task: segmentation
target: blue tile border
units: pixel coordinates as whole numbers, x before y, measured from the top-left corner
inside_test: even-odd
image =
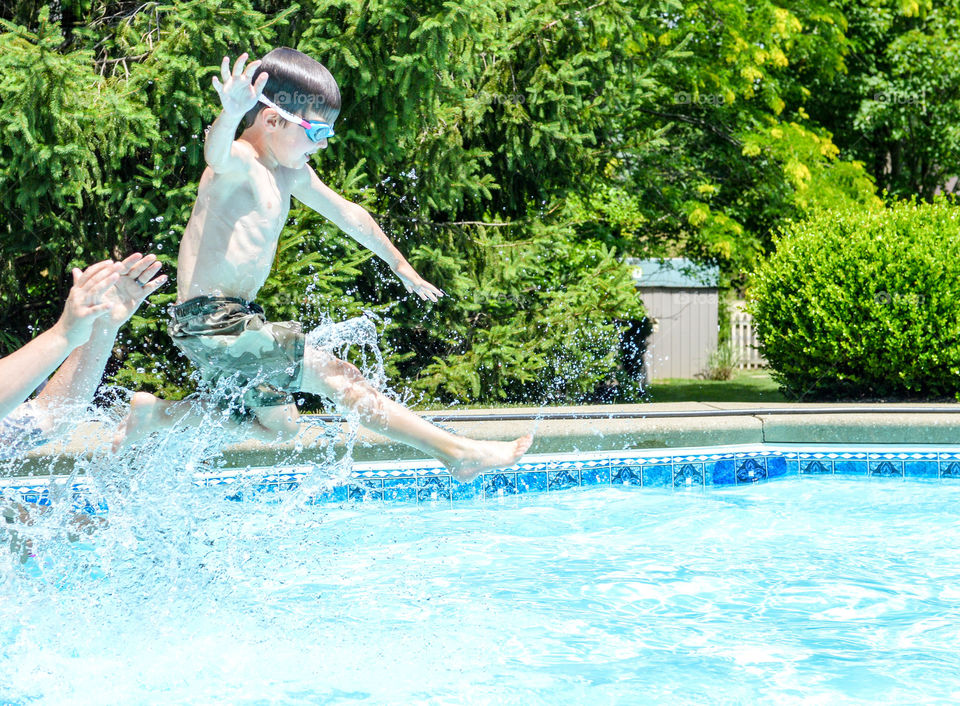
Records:
[[[344,483],[313,492],[306,501],[315,504],[354,502],[361,503],[400,502],[431,503],[476,499],[481,501],[531,493],[555,493],[588,486],[677,490],[732,487],[761,483],[789,477],[840,477],[891,480],[934,479],[950,484],[960,479],[960,444],[951,446],[749,445],[684,449],[651,449],[528,456],[514,466],[484,474],[469,483],[459,483],[440,465],[431,461],[357,463]],[[194,486],[213,489],[222,488],[222,498],[279,502],[285,492],[296,491],[318,471],[313,465],[216,470],[195,475]],[[0,499],[50,505],[49,483],[67,483],[62,477],[0,477]],[[94,514],[107,513],[105,505],[91,497],[91,488],[81,481],[73,485],[74,510]]]

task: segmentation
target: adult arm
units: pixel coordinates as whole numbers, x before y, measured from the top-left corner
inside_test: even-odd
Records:
[[[119,263],[117,282],[104,294],[104,301],[109,307],[108,312],[98,320],[88,341],[71,354],[36,398],[33,404],[46,412],[48,432],[54,434],[64,433],[76,418],[71,412],[70,405],[90,405],[101,380],[119,330],[125,324],[146,298],[167,281],[166,274],[156,277],[161,267],[155,256],[135,253]]]
[[[118,279],[117,264],[109,260],[93,265],[82,272],[78,269],[73,270],[73,284],[62,314],[56,324],[16,351],[0,360],[0,417],[4,418],[25,400],[64,360],[72,351],[90,338],[95,321],[108,310],[109,304],[102,301],[106,293]]]

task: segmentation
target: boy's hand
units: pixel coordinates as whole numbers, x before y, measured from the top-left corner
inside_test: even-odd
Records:
[[[118,281],[120,265],[109,259],[95,264],[82,271],[75,267],[72,272],[73,283],[61,316],[56,325],[61,331],[71,347],[75,348],[87,342],[90,337],[95,321],[110,308],[110,303],[105,300],[106,292]]]
[[[251,63],[244,69],[244,64],[248,56],[246,52],[239,56],[234,64],[232,74],[229,68],[229,57],[224,57],[221,66],[222,83],[215,75],[212,80],[214,89],[218,92],[225,112],[235,115],[241,116],[256,105],[266,83],[268,79],[268,73],[264,72],[259,75],[255,83],[251,85],[251,77],[261,62],[257,60]]]
[[[443,291],[428,282],[421,277],[408,262],[403,262],[397,266],[394,272],[401,281],[408,292],[412,292],[418,295],[421,299],[435,302],[441,297],[445,295]]]
[[[157,276],[162,265],[152,253],[144,256],[140,253],[134,253],[119,263],[119,277],[114,286],[105,294],[104,299],[110,306],[107,322],[109,327],[115,332],[129,319],[147,297],[154,292],[168,280],[166,275]]]

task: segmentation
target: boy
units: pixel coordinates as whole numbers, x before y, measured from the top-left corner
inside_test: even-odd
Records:
[[[208,165],[201,178],[197,200],[182,239],[178,263],[178,305],[172,308],[171,336],[207,380],[239,379],[244,386],[243,405],[255,418],[254,435],[264,440],[289,439],[296,435],[298,413],[290,392],[301,391],[320,394],[334,401],[341,410],[358,413],[361,423],[390,438],[407,443],[441,460],[460,481],[470,480],[483,470],[513,465],[533,442],[530,434],[508,442],[475,441],[442,430],[373,389],[354,366],[312,346],[306,346],[298,324],[268,322],[253,299],[266,281],[292,196],[319,212],[388,263],[408,291],[435,302],[444,292],[421,278],[363,208],[341,197],[322,183],[308,163],[315,151],[326,147],[341,105],[337,83],[324,66],[299,51],[279,47],[245,68],[247,53],[240,55],[230,72],[229,58],[222,59],[221,79],[212,78],[224,108],[206,135],[205,156]],[[174,418],[171,406],[144,392],[134,396],[124,434],[129,442],[157,425],[170,425]],[[233,139],[241,120],[246,127],[239,139]]]

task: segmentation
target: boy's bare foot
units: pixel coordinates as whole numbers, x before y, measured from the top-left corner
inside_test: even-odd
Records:
[[[161,426],[162,402],[152,394],[144,392],[137,392],[131,397],[130,408],[127,416],[114,437],[112,447],[114,453],[136,442]]]
[[[443,462],[454,477],[460,482],[469,482],[482,472],[491,469],[509,467],[518,461],[526,452],[532,444],[533,438],[531,433],[509,442],[465,440],[465,447],[458,458]]]

